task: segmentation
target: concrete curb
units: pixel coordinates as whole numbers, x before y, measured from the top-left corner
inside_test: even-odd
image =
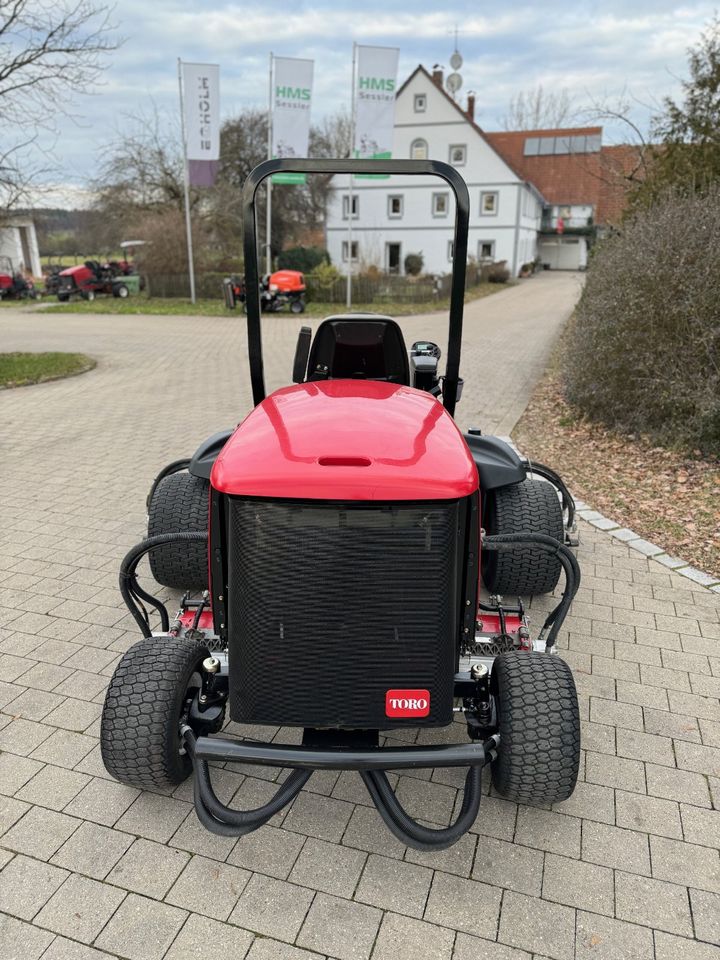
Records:
[[[630,529],[622,526],[613,520],[606,517],[580,500],[576,500],[576,515],[598,529],[607,533],[647,558],[654,560],[674,572],[715,593],[720,595],[720,579],[703,572],[682,559],[667,554],[664,549],[644,539]],[[510,437],[499,437],[514,448],[519,455],[523,456]]]

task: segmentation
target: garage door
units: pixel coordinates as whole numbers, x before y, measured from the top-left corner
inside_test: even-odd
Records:
[[[568,270],[579,270],[585,261],[584,240],[576,238],[556,238],[540,241],[538,248],[542,262],[550,264],[551,269]]]

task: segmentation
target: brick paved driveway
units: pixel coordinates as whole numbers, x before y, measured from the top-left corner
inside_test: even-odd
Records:
[[[197,825],[186,784],[168,796],[131,790],[109,779],[100,762],[97,736],[105,684],[120,654],[138,638],[116,592],[118,559],[144,532],[144,495],[156,469],[217,428],[232,424],[249,405],[243,336],[233,320],[30,315],[4,309],[0,314],[1,349],[80,349],[99,357],[98,369],[77,379],[0,394],[0,478],[0,960],[87,960],[113,956],[134,960],[334,958],[343,960],[529,960],[530,956],[572,960],[711,960],[720,940],[720,598],[584,524],[579,555],[585,579],[560,644],[579,686],[585,735],[581,779],[574,797],[550,810],[525,807],[486,794],[475,829],[451,850],[433,856],[405,849],[385,830],[353,775],[317,774],[287,813],[240,841],[209,835]],[[578,288],[575,277],[541,277],[469,309],[463,374],[471,381],[460,408],[460,422],[509,431]],[[440,771],[400,777],[399,795],[412,814],[446,825],[456,803],[457,772]],[[253,807],[270,795],[272,769],[223,769],[217,779],[222,799]],[[296,318],[272,318],[265,342],[270,384],[287,383]],[[408,336],[432,336],[433,322],[403,321]],[[489,349],[494,362],[480,367]]]

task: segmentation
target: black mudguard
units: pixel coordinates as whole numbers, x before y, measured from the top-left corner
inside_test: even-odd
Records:
[[[496,437],[471,433],[466,433],[464,436],[477,467],[479,476],[480,488],[483,494],[490,490],[523,482],[527,477],[526,467],[515,451],[505,442]]]
[[[200,445],[191,458],[187,470],[193,476],[209,480],[213,465],[223,447],[234,432],[235,428],[230,428],[213,434]]]

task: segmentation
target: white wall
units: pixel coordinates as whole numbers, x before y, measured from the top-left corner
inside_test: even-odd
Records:
[[[40,277],[42,273],[36,234],[32,220],[25,218],[13,220],[13,223],[0,225],[0,256],[6,256],[10,258],[14,271],[21,269],[31,272],[35,277]],[[22,242],[21,229],[25,230],[25,235],[28,248],[29,258],[25,255]]]

